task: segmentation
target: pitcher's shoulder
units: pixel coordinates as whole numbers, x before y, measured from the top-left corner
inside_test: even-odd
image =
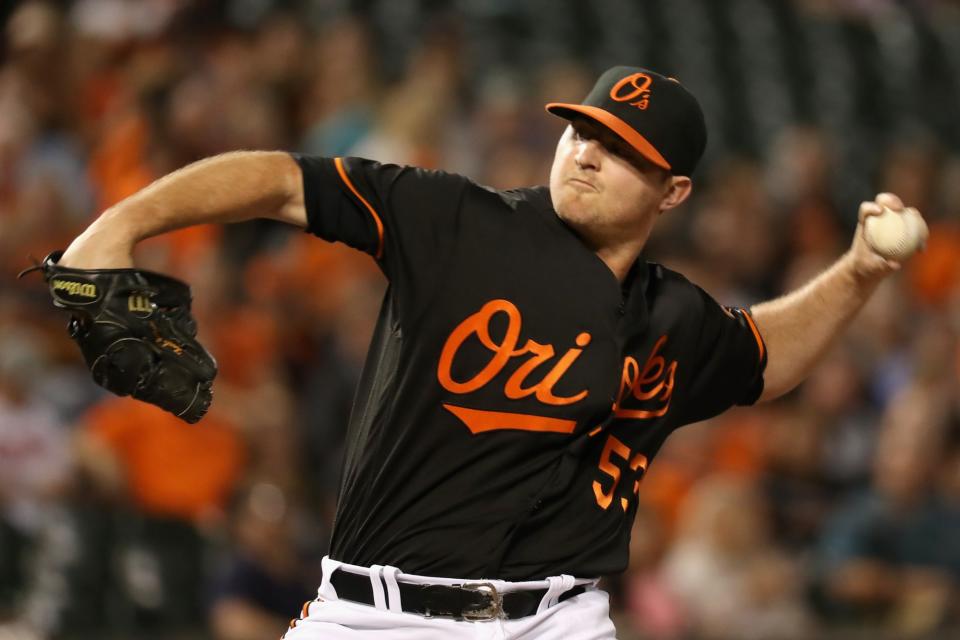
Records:
[[[709,296],[702,288],[680,272],[669,268],[660,263],[647,261],[645,264],[647,280],[646,294],[647,300],[661,307],[667,307],[679,314],[689,314],[694,313],[702,308]]]

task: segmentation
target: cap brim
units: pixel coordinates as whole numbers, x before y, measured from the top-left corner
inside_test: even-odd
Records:
[[[643,136],[624,121],[606,110],[594,106],[560,103],[549,103],[544,107],[550,113],[568,120],[577,114],[586,116],[598,122],[614,132],[651,162],[661,168],[670,171],[672,167],[654,146]]]

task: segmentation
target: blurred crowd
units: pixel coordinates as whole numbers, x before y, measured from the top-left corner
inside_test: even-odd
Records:
[[[750,305],[800,286],[848,248],[859,201],[890,190],[924,213],[932,230],[927,248],[882,287],[806,383],[778,402],[740,410],[676,432],[644,479],[629,571],[605,579],[621,638],[960,638],[960,2],[888,0],[410,0],[84,0],[1,4],[0,87],[0,638],[214,638],[221,640],[277,638],[317,586],[337,491],[343,432],[385,282],[370,258],[270,221],[187,229],[141,243],[137,264],[190,281],[202,339],[221,364],[210,415],[192,428],[150,406],[111,396],[95,386],[37,274],[17,281],[15,273],[69,241],[105,208],[187,162],[236,149],[284,149],[324,155],[352,155],[460,172],[497,189],[544,183],[563,122],[542,112],[546,101],[580,101],[599,70],[619,63],[646,65],[678,77],[702,99],[711,138],[691,203],[660,221],[645,256],[682,272],[726,304]]]

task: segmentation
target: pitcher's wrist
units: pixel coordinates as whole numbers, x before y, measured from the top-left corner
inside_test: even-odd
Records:
[[[72,242],[62,256],[59,264],[66,267],[90,269],[95,268],[128,268],[134,266],[132,255],[135,242],[125,233],[118,228],[109,228],[99,223],[99,219]]]

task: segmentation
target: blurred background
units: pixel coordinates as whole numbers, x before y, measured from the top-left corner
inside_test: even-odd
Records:
[[[385,282],[369,258],[272,222],[194,228],[142,243],[137,262],[191,282],[203,340],[221,362],[213,410],[193,428],[156,409],[106,394],[94,385],[37,275],[16,281],[15,272],[76,236],[99,212],[172,169],[232,149],[285,149],[445,168],[498,188],[545,183],[562,122],[543,112],[545,101],[580,101],[598,72],[617,63],[647,66],[681,79],[702,100],[711,136],[690,203],[661,220],[646,256],[684,273],[726,304],[752,304],[799,286],[848,248],[859,202],[890,190],[924,213],[932,228],[928,249],[882,286],[848,332],[802,387],[776,403],[734,412],[676,432],[644,480],[629,571],[606,579],[621,639],[774,638],[960,638],[960,348],[960,2],[943,0],[300,0],[30,0],[0,3],[0,372],[0,639],[276,639],[315,591],[335,498],[344,425]]]

